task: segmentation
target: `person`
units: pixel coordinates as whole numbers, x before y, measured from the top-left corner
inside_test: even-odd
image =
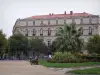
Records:
[[[33,55],[32,58],[33,59],[35,59]]]
[[[32,57],[29,57],[30,62],[32,59]]]
[[[51,53],[51,51],[48,52],[48,57],[51,58],[52,58]]]
[[[38,65],[38,57],[37,55],[33,61],[31,56],[30,58],[30,62],[32,66],[34,64]]]
[[[35,64],[38,65],[38,56],[36,56],[34,62],[35,60]]]
[[[53,58],[52,57],[49,53],[49,58]]]

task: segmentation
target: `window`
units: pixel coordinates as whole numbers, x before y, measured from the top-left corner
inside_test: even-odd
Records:
[[[35,20],[35,25],[41,25],[41,20]]]
[[[83,18],[83,24],[89,24],[89,18]]]
[[[56,25],[58,25],[58,20],[56,20]]]
[[[72,24],[72,19],[66,19],[66,24]]]
[[[27,25],[26,21],[20,21],[20,26],[26,26]]]
[[[48,25],[48,20],[43,20],[43,25]]]
[[[36,34],[36,30],[34,28],[33,30],[33,36],[37,35]]]
[[[55,36],[58,36],[58,32],[59,28],[56,28],[55,32]]]
[[[25,36],[28,36],[28,29],[26,29],[26,33]]]
[[[48,20],[48,25],[50,25],[50,20]]]
[[[48,28],[48,36],[52,35],[51,34],[51,30],[52,29]]]
[[[43,36],[43,29],[41,27],[40,32],[40,36]]]
[[[35,25],[35,21],[33,21],[33,25]]]
[[[75,19],[75,23],[78,24],[82,23],[81,22],[81,19]]]
[[[43,25],[43,20],[41,20],[41,25]]]
[[[64,20],[64,24],[66,24],[66,20]]]
[[[58,23],[59,25],[63,25],[64,23],[64,19],[58,19]]]
[[[97,24],[98,22],[98,18],[93,18],[91,19],[92,21],[91,20],[92,24]]]
[[[78,30],[79,34],[82,35],[83,35],[83,27],[80,27]]]
[[[56,25],[56,20],[52,20],[54,19],[50,20],[50,25]]]
[[[52,46],[51,45],[51,41],[48,41],[48,47]]]
[[[92,27],[89,27],[89,35],[92,35]]]
[[[28,21],[28,26],[33,26],[33,21],[28,20],[30,21]]]
[[[82,22],[79,23],[83,24],[83,19],[81,17],[80,21]]]

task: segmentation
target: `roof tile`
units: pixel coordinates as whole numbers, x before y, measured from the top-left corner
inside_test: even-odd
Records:
[[[48,15],[44,15],[32,16],[31,18],[37,19],[46,18],[59,18],[68,17],[66,18],[73,16],[88,16],[93,15],[88,13],[82,12],[84,13],[73,13],[72,15],[70,14],[58,14]]]

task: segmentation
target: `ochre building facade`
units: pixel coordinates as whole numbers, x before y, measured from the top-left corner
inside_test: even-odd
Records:
[[[25,35],[23,36],[27,36],[29,38],[33,38],[38,37],[43,39],[46,44],[46,45],[50,46],[48,45],[52,45],[51,44],[56,37],[56,32],[57,28],[62,27],[66,24],[69,24],[74,23],[76,27],[76,29],[77,29],[81,28],[82,32],[82,34],[81,38],[83,38],[85,42],[89,39],[87,38],[89,38],[96,34],[99,34],[100,29],[99,27],[100,23],[100,19],[99,15],[95,15],[84,12],[82,13],[73,13],[73,11],[70,11],[70,13],[66,13],[66,11],[62,14],[55,14],[51,13],[47,15],[39,15],[26,18],[22,19],[17,19],[15,24],[13,28],[13,34],[20,34],[18,33]]]

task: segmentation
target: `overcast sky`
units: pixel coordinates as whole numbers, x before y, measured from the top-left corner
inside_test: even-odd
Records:
[[[7,36],[8,38],[11,34],[12,36],[12,29],[15,23],[16,19],[20,18],[24,18],[29,17],[35,15],[40,15],[52,13],[56,14],[57,13],[64,13],[65,10],[68,14],[70,11],[77,12],[85,12],[97,15],[100,15],[100,0],[0,0],[0,29],[2,29]]]

